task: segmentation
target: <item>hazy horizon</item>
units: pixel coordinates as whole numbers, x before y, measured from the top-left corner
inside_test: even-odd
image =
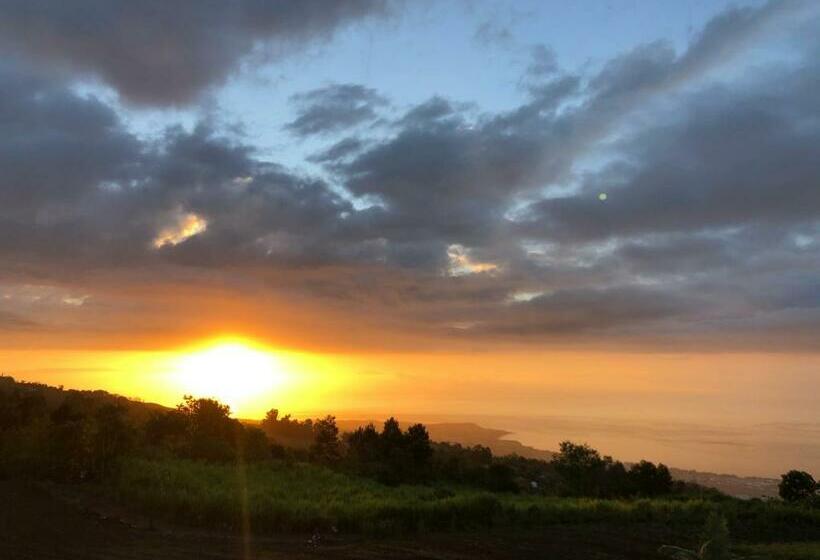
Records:
[[[489,396],[477,387],[462,390],[461,399],[455,399],[447,387],[426,387],[415,393],[410,388],[424,376],[405,377],[406,383],[390,392],[384,382],[407,374],[364,373],[358,378],[373,386],[367,391],[350,389],[356,365],[346,363],[345,380],[334,384],[314,378],[298,391],[276,391],[256,396],[250,401],[234,401],[213,391],[193,391],[160,381],[174,375],[160,367],[141,376],[127,369],[112,375],[111,364],[123,364],[109,355],[99,358],[110,367],[96,372],[56,370],[3,370],[19,380],[42,382],[80,389],[100,389],[172,407],[180,402],[185,391],[215,397],[231,404],[235,417],[260,420],[271,407],[300,418],[336,415],[341,420],[380,421],[394,415],[404,422],[467,422],[510,432],[508,437],[535,448],[554,451],[562,440],[585,442],[622,461],[654,460],[679,468],[743,476],[776,477],[793,467],[810,470],[820,463],[820,422],[811,407],[816,398],[811,391],[789,394],[792,386],[804,387],[812,380],[812,368],[790,372],[792,383],[783,383],[784,374],[771,384],[757,383],[746,385],[754,390],[740,391],[732,381],[702,385],[695,392],[669,386],[665,393],[640,389],[642,384],[658,375],[650,371],[638,376],[640,368],[633,364],[623,366],[633,377],[629,390],[606,389],[588,370],[572,388],[565,383],[542,386],[536,394],[531,384],[517,390],[496,388]],[[740,360],[740,367],[757,364],[757,372],[736,372],[745,380],[767,378],[768,365],[758,356]],[[313,373],[330,366],[322,375],[340,376],[332,368],[345,360],[331,357]],[[321,383],[327,390],[317,397],[311,387]],[[36,362],[31,355],[22,355],[22,364]],[[40,356],[44,363],[53,363],[53,356]],[[671,356],[666,359],[688,362],[682,356]],[[412,360],[402,360],[406,368],[413,368]],[[737,355],[723,358],[737,364]],[[754,419],[748,412],[754,407]]]
[[[772,476],[790,467],[817,468],[820,362],[820,5],[810,0],[654,2],[508,0],[456,1],[351,0],[284,2],[75,2],[11,0],[0,5],[0,373],[23,379],[106,390],[171,406],[184,394],[218,397],[240,416],[258,417],[272,406],[300,415],[338,411],[501,419],[522,442],[552,449],[561,437],[587,439],[605,452],[631,461],[645,455],[680,467]]]

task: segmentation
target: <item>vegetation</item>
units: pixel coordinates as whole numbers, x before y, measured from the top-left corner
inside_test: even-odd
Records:
[[[669,545],[663,546],[658,551],[663,555],[676,560],[731,560],[733,557],[730,551],[730,545],[729,532],[726,520],[722,515],[712,512],[707,519],[702,544],[697,551]]]
[[[739,545],[735,548],[742,554],[746,555],[750,558],[754,558],[770,560],[817,560],[820,556],[820,541],[813,542],[775,543],[748,545],[750,544]]]
[[[174,410],[131,402],[102,392],[66,391],[0,378],[0,476],[31,476],[63,482],[91,482],[100,490],[147,515],[189,525],[231,527],[248,518],[258,532],[333,530],[382,534],[434,530],[460,530],[500,526],[518,529],[561,523],[605,522],[629,525],[652,523],[672,528],[683,537],[694,535],[710,513],[717,513],[735,537],[746,543],[820,540],[820,511],[810,499],[805,476],[788,473],[782,484],[794,501],[743,501],[672,480],[667,467],[643,461],[628,467],[585,445],[565,441],[552,462],[514,456],[496,457],[485,447],[431,442],[426,428],[418,423],[405,429],[392,417],[379,430],[372,424],[341,435],[334,417],[299,421],[272,410],[259,426],[246,425],[230,417],[230,408],[214,400],[188,397]],[[725,549],[713,535],[706,550]]]
[[[646,460],[632,466],[628,471],[623,464],[607,456],[601,457],[597,451],[586,445],[579,445],[567,441],[560,443],[560,452],[552,462],[563,483],[563,493],[567,495],[603,497],[617,497],[636,496],[651,497],[671,494],[673,488],[673,480],[667,467],[662,464],[656,465]]]
[[[816,500],[818,489],[818,485],[812,475],[803,471],[792,470],[787,473],[782,475],[779,487],[779,493],[780,497],[789,502],[801,502],[806,503]]]
[[[137,459],[128,462],[109,486],[114,495],[145,513],[178,523],[213,527],[238,526],[243,510],[242,496],[247,496],[247,510],[255,532],[308,531],[338,531],[386,534],[433,530],[442,531],[494,527],[524,528],[560,524],[608,522],[626,526],[653,523],[679,529],[681,534],[696,533],[710,513],[718,511],[728,519],[732,532],[751,542],[796,539],[820,539],[820,512],[774,503],[661,498],[624,500],[554,497],[509,492],[496,493],[465,486],[442,483],[423,485],[384,485],[375,480],[304,462],[270,461],[248,464],[242,477],[237,464],[209,463],[184,459]]]

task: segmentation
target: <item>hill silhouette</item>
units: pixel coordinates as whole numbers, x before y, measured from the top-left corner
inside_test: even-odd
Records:
[[[435,442],[444,442],[462,445],[466,447],[481,446],[489,448],[495,456],[514,456],[545,461],[555,458],[556,452],[525,445],[509,437],[514,434],[508,431],[484,426],[471,422],[434,422],[425,424],[431,440]],[[122,407],[133,424],[141,425],[159,413],[168,412],[175,409],[158,404],[114,394],[101,390],[77,390],[15,380],[11,377],[0,375],[0,392],[7,392],[17,388],[26,391],[35,391],[42,395],[49,410],[54,411],[63,404],[69,395],[83,395],[97,402]],[[728,495],[743,498],[764,498],[777,496],[778,480],[764,477],[742,477],[731,474],[703,472],[671,467],[670,471],[675,479],[718,490]],[[381,424],[378,420],[336,419],[340,432],[351,432],[370,423]],[[261,420],[251,419],[241,419],[246,425],[258,425]],[[310,442],[305,442],[304,447],[308,447]],[[297,446],[299,442],[290,442]]]

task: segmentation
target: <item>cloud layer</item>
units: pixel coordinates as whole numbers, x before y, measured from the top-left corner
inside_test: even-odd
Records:
[[[183,104],[191,102],[203,91],[226,80],[248,56],[255,53],[272,56],[288,53],[310,42],[329,38],[340,27],[370,16],[385,14],[386,0],[342,0],[331,2],[318,0],[185,0],[171,3],[157,0],[136,3],[125,0],[84,0],[68,3],[57,0],[4,0],[0,5],[0,47],[47,66],[96,76],[116,89],[126,99],[137,104]]]
[[[63,4],[0,2],[0,46],[23,57],[0,66],[0,255],[0,285],[64,286],[66,297],[29,300],[9,288],[0,303],[0,330],[13,331],[55,321],[67,329],[87,324],[96,304],[110,305],[118,329],[136,316],[145,329],[169,329],[169,312],[155,295],[131,293],[130,276],[151,276],[157,289],[177,293],[188,282],[236,302],[255,302],[259,331],[278,305],[296,305],[307,324],[325,317],[329,328],[357,343],[379,345],[368,329],[378,329],[386,346],[397,336],[419,341],[493,341],[506,344],[603,344],[666,348],[814,348],[820,327],[820,47],[809,31],[820,19],[812,3],[780,2],[727,11],[709,23],[681,54],[663,41],[642,45],[582,74],[562,71],[549,48],[537,45],[525,74],[526,101],[506,112],[486,112],[472,104],[437,96],[401,110],[377,90],[353,83],[329,84],[292,97],[295,114],[283,133],[321,142],[309,161],[322,172],[288,168],[262,157],[250,142],[207,120],[192,128],[169,127],[157,138],[137,137],[118,113],[101,100],[72,89],[72,72],[92,73],[138,104],[184,103],[226,78],[259,42],[293,43],[328,37],[339,26],[386,9],[380,2],[338,3],[208,3],[180,33],[175,23],[189,8],[169,12],[108,3],[67,12]],[[787,60],[741,65],[751,44],[776,41]],[[114,34],[126,20],[139,22],[151,40]],[[71,76],[43,77],[43,64],[65,67]],[[161,47],[162,56],[130,40]],[[329,318],[362,327],[346,330]]]

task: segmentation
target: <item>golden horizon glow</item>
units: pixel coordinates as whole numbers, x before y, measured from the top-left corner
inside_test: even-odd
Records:
[[[214,398],[230,406],[233,412],[245,411],[251,403],[263,396],[267,397],[285,388],[293,378],[283,361],[275,352],[241,339],[228,339],[215,341],[204,346],[183,352],[180,356],[172,360],[169,382],[183,393],[203,398]]]

